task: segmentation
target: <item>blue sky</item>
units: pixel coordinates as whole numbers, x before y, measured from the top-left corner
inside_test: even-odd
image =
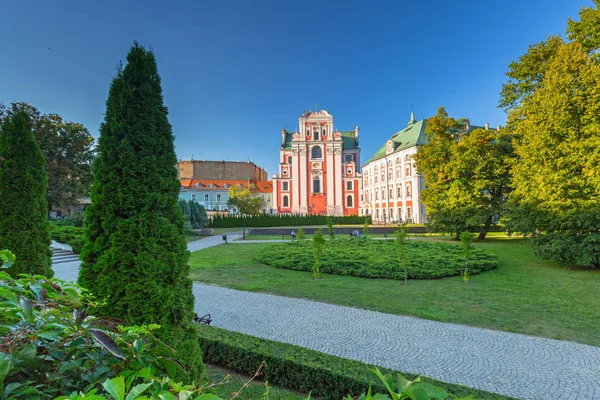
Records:
[[[176,150],[180,159],[251,160],[265,167],[271,176],[277,169],[281,127],[296,130],[298,116],[315,104],[333,113],[337,129],[349,130],[359,123],[362,160],[367,160],[392,134],[406,125],[413,104],[417,119],[430,117],[442,104],[453,117],[468,117],[473,124],[504,125],[505,113],[497,108],[498,97],[508,64],[526,51],[528,45],[545,39],[549,34],[563,34],[569,16],[576,19],[581,6],[593,6],[592,0],[453,0],[388,0],[340,1],[252,0],[195,1],[29,0],[3,2],[0,11],[0,36],[3,42],[0,57],[0,102],[26,101],[44,112],[58,113],[67,119],[83,123],[97,138],[110,82],[119,61],[124,59],[134,40],[154,49],[162,78],[165,100],[176,137]]]

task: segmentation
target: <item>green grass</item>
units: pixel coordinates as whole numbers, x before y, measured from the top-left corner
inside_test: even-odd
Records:
[[[213,365],[206,364],[206,373],[209,380],[213,384],[221,382],[226,379],[223,383],[216,386],[210,389],[210,393],[214,394],[224,399],[229,399],[244,386],[244,384],[253,377],[233,372]],[[267,390],[267,387],[263,381],[256,379],[250,383],[248,387],[244,388],[236,399],[245,400],[254,400],[263,398],[264,394]],[[307,396],[294,391],[283,389],[269,384],[268,387],[268,399],[275,400],[292,400],[305,399]]]
[[[281,240],[283,235],[250,235],[246,234],[246,240]],[[384,238],[384,234],[368,234],[367,236],[370,238]],[[335,237],[338,238],[346,238],[350,236],[346,234],[336,234]],[[286,240],[291,241],[291,236],[289,232],[285,234],[283,239]],[[312,239],[313,234],[305,234],[305,239]],[[392,239],[394,238],[394,234],[392,233],[387,234],[387,238]],[[326,240],[329,239],[329,235],[326,233],[325,238]],[[237,240],[242,240],[241,238]]]
[[[491,238],[474,245],[497,255],[499,262],[497,269],[472,277],[467,285],[460,276],[435,280],[411,280],[406,288],[399,280],[372,279],[324,274],[321,280],[313,280],[310,272],[286,270],[261,264],[253,258],[269,244],[244,244],[214,247],[193,253],[190,260],[192,280],[243,290],[262,292],[349,306],[400,315],[411,315],[423,318],[571,341],[600,346],[600,309],[597,298],[600,291],[600,270],[566,269],[552,262],[545,261],[534,255],[524,239]],[[433,240],[449,240],[444,237]]]

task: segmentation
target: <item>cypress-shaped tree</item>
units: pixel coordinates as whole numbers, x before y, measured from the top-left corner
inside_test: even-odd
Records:
[[[85,221],[86,241],[83,249],[79,283],[107,302],[96,311],[101,315],[121,318],[132,324],[153,323],[160,324],[159,336],[178,351],[180,360],[192,380],[198,381],[204,375],[197,333],[192,325],[194,300],[187,262],[189,257],[184,232],[184,220],[178,201],[180,185],[177,177],[174,138],[163,101],[161,83],[154,54],[135,43],[128,54],[126,67],[119,69],[112,82],[106,105],[105,121],[101,124],[97,158],[94,165],[94,182],[92,192],[92,205],[87,208]]]
[[[24,111],[19,111],[6,118],[0,129],[0,249],[8,249],[16,255],[16,261],[7,271],[13,276],[23,273],[52,276],[50,242],[46,195],[47,179],[45,168],[45,161],[39,146],[34,140],[30,118]]]

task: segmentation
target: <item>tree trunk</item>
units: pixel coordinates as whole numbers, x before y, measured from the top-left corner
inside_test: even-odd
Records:
[[[489,215],[484,224],[478,237],[478,240],[484,240],[487,234],[492,221],[492,215]]]

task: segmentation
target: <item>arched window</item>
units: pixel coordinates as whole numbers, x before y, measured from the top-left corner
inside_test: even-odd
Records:
[[[289,207],[289,198],[286,194],[286,196],[283,196],[283,207]]]
[[[321,182],[319,178],[320,177],[314,177],[313,180],[313,193],[321,193]]]
[[[406,175],[404,176],[409,177],[410,175],[410,166],[406,166],[405,173],[406,171]]]
[[[321,147],[317,146],[314,146],[311,151],[311,158],[314,159],[321,159],[322,157],[322,151]]]
[[[393,190],[391,187],[389,190],[389,199],[392,200],[393,200],[394,196],[393,195]]]
[[[411,185],[409,184],[407,184],[406,189],[406,195],[407,197],[411,197]]]
[[[402,190],[401,186],[398,186],[397,191],[397,195],[398,199],[401,199],[402,197]]]
[[[353,207],[353,200],[352,196],[348,195],[350,196],[347,196],[347,207]]]
[[[379,175],[375,174],[375,184],[379,183],[378,182],[378,176]]]
[[[401,170],[402,169],[398,168],[396,170],[396,179],[400,179],[401,177]]]

